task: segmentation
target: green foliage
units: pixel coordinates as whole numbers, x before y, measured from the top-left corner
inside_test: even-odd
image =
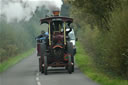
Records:
[[[13,56],[15,56],[28,50],[36,46],[36,42],[35,38],[38,34],[39,35],[41,29],[45,29],[41,27],[43,26],[40,26],[40,19],[43,18],[48,11],[43,7],[41,8],[39,10],[39,7],[36,11],[35,15],[33,15],[33,17],[28,21],[12,22],[9,23],[5,20],[0,20],[0,62],[2,62],[8,59]]]
[[[75,19],[75,23],[79,24],[81,27],[79,35],[80,36],[85,47],[85,49],[91,57],[93,61],[93,64],[101,71],[106,73],[114,77],[120,76],[121,77],[127,80],[128,72],[128,29],[128,5],[127,0],[85,0],[81,1],[75,0],[76,1],[72,2],[72,9],[71,7],[72,12],[71,14],[74,18]],[[107,31],[103,29],[107,27],[108,27],[112,28],[108,31]],[[94,29],[89,29],[91,28],[96,28]],[[120,6],[119,4],[120,1]],[[77,9],[78,11],[75,10]]]
[[[16,56],[11,57],[7,60],[1,63],[0,64],[0,72],[2,72],[6,70],[7,69],[21,60],[26,57],[31,55],[31,54],[36,50],[32,48],[31,50],[30,48],[30,50],[23,53],[24,54],[19,54]]]
[[[127,68],[128,62],[127,64],[128,58],[128,38],[127,40],[128,34],[128,28],[127,30],[128,24],[127,25],[128,20],[127,15],[128,11],[125,10],[127,9],[122,9],[124,10],[119,10],[118,12],[114,12],[112,16],[110,26],[111,26],[111,30],[110,32],[106,32],[100,31],[96,28],[93,30],[91,30],[89,26],[82,26],[85,28],[83,33],[84,39],[83,41],[86,49],[91,56],[93,56],[93,59],[97,66],[103,69],[105,69],[105,72],[107,72],[111,75],[117,75],[125,77],[128,75],[128,66]]]
[[[91,78],[91,79],[96,81],[96,82],[101,84],[102,85],[128,85],[128,80],[123,80],[118,77],[114,78],[111,77],[111,78],[107,75],[100,72],[99,73],[99,69],[98,71],[96,67],[95,68],[93,61],[92,63],[92,59],[91,56],[87,55],[87,53],[84,49],[83,44],[79,42],[75,43],[77,44],[77,53],[75,57],[76,61],[77,64],[84,73],[85,75]]]
[[[93,27],[92,28],[95,26],[99,26],[97,27],[101,29],[105,29],[109,30],[109,25],[111,14],[111,12],[116,8],[114,7],[118,7],[120,3],[119,0],[80,0],[82,1],[76,0],[72,0],[74,1],[70,1],[73,6],[73,11],[72,9],[73,14],[76,14],[75,12],[77,11],[77,16],[81,18],[82,21],[84,16],[86,19],[84,19],[85,21],[85,23],[89,24]]]

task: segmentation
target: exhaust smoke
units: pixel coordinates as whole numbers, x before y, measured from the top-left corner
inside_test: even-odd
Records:
[[[29,21],[29,20],[35,13],[36,9],[41,7],[44,6],[50,11],[55,10],[60,10],[61,8],[62,3],[63,5],[62,0],[0,0],[0,21],[4,19],[6,19],[8,23],[9,22],[16,21],[18,22],[22,20]]]

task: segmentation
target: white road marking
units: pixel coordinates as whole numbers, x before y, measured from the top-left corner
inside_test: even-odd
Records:
[[[36,77],[36,81],[39,81],[39,77]]]
[[[37,85],[41,85],[41,84],[38,80]]]
[[[36,79],[37,85],[41,85],[40,81],[39,80],[39,71],[36,75]]]

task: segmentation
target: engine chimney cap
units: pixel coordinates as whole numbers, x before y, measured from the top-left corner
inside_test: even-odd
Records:
[[[55,16],[59,16],[60,12],[61,11],[53,11],[53,15]]]

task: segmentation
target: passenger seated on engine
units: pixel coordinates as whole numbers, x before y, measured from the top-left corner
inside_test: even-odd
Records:
[[[37,56],[40,56],[40,47],[41,43],[45,43],[47,48],[48,40],[48,32],[46,32],[42,30],[40,35],[36,37],[37,43]]]
[[[45,41],[46,42],[48,38],[48,32],[46,32],[43,30],[42,30],[40,35],[36,37],[37,42],[40,43],[43,41]]]

